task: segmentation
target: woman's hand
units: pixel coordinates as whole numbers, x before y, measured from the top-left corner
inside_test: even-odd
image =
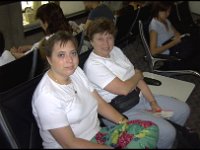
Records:
[[[32,45],[25,45],[17,47],[12,47],[10,50],[11,52],[16,53],[23,53],[31,49],[32,47]]]
[[[152,112],[158,112],[162,111],[161,107],[157,104],[157,101],[154,101],[150,102],[150,103],[152,110]]]
[[[20,58],[26,54],[22,53],[12,52],[12,54],[16,59]]]
[[[174,44],[176,45],[181,42],[181,36],[180,35],[176,35],[173,39]]]

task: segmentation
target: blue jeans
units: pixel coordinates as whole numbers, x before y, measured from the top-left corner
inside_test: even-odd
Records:
[[[150,106],[148,101],[146,100],[144,96],[140,96],[140,101],[137,105],[125,112],[124,113],[129,119],[130,120],[140,119],[141,120],[147,120],[156,123],[159,128],[159,137],[157,145],[158,150],[159,149],[168,149],[172,148],[174,141],[176,137],[176,131],[174,127],[167,121],[164,119],[160,117],[156,117],[149,113],[144,110],[147,109],[151,109],[151,106]],[[171,97],[158,95],[154,95],[156,100],[160,107],[164,110],[171,110],[175,113],[174,114],[171,118],[168,119],[180,125],[184,125],[188,118],[190,113],[190,109],[188,105],[185,103],[179,100],[177,100]],[[102,119],[102,120],[106,126],[110,126],[114,124],[114,123],[105,119]]]

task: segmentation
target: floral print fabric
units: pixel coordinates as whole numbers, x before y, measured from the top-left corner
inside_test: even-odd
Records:
[[[109,127],[104,127],[93,137],[91,141],[95,143],[108,145],[109,146],[116,148],[123,149],[127,148],[149,149],[156,148],[158,137],[158,129],[157,125],[150,121],[136,120],[132,120],[125,124],[121,124]]]

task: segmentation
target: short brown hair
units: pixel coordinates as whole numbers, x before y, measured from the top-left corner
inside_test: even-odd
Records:
[[[57,32],[50,37],[46,42],[45,51],[45,53],[47,57],[51,57],[53,50],[53,46],[54,48],[55,43],[60,42],[62,42],[59,44],[64,45],[69,41],[71,41],[74,45],[77,50],[77,48],[78,46],[76,38],[72,35],[65,31],[59,31]]]
[[[87,28],[86,33],[90,41],[91,39],[92,41],[94,34],[98,33],[102,33],[107,32],[113,35],[114,37],[116,33],[116,28],[114,23],[112,23],[114,22],[106,18],[102,17],[97,19],[96,19],[90,23],[88,27]]]

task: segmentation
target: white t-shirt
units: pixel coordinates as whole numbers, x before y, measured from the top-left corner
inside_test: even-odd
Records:
[[[111,93],[103,89],[116,77],[117,77],[123,81],[127,80],[135,74],[134,66],[133,65],[120,49],[117,47],[115,45],[110,53],[110,58],[100,57],[102,56],[97,55],[93,52],[91,52],[91,53],[84,65],[84,70],[88,78],[94,85],[94,86],[98,92],[108,103],[112,101],[111,100],[117,96],[117,95]]]
[[[149,33],[152,30],[156,32],[157,32],[157,45],[158,47],[162,46],[162,44],[171,38],[175,35],[173,30],[172,29],[172,25],[168,19],[166,20],[168,27],[168,31],[166,28],[164,24],[156,19],[153,18],[149,26]],[[169,51],[167,48],[167,50],[162,53],[162,54],[166,54],[169,55]]]
[[[58,84],[51,79],[46,72],[37,87],[34,93],[32,100],[32,105],[33,113],[36,119],[38,126],[40,130],[40,134],[43,140],[43,148],[62,148],[59,144],[53,137],[48,130],[63,127],[69,126],[70,125],[76,137],[82,138],[87,140],[91,140],[94,135],[100,130],[99,121],[97,117],[97,102],[95,98],[91,94],[94,89],[86,77],[83,71],[79,66],[73,75],[69,76],[73,82],[67,85],[62,85]],[[76,89],[77,93],[74,92]]]
[[[4,51],[0,57],[0,66],[4,65],[14,60],[16,60],[14,56],[12,55],[10,51],[6,50],[4,50]]]

